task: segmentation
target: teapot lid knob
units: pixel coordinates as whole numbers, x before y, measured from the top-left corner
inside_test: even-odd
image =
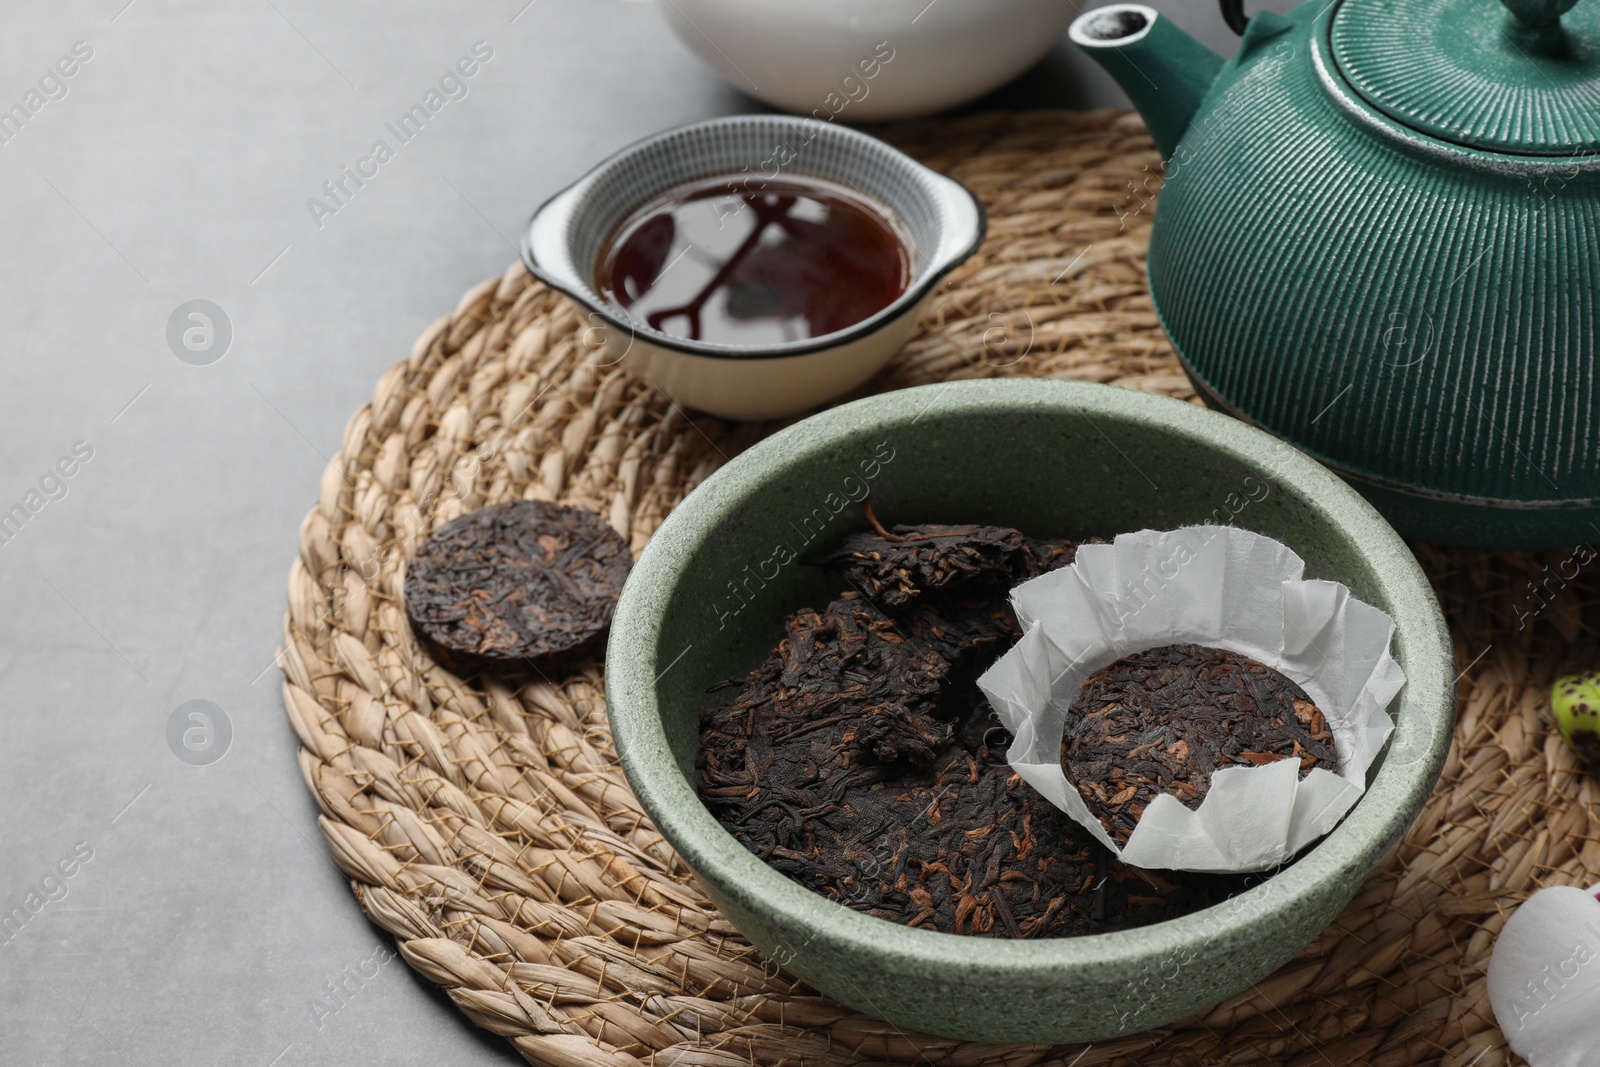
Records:
[[[1543,28],[1557,23],[1561,17],[1576,4],[1578,0],[1501,0],[1521,24],[1531,29]]]

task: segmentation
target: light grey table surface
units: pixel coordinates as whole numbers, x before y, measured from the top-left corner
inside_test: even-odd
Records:
[[[0,10],[0,108],[16,103],[67,55],[93,51],[0,153],[0,513],[22,504],[30,518],[0,546],[0,782],[7,805],[0,828],[0,960],[0,1064],[305,1064],[521,1062],[501,1040],[479,1032],[388,950],[389,939],[365,921],[323,844],[280,702],[275,654],[296,533],[351,412],[370,397],[376,380],[464,290],[512,261],[514,236],[532,208],[608,152],[659,128],[759,106],[720,83],[672,37],[652,4],[614,0],[484,0],[469,3],[279,0],[9,0]],[[494,52],[453,101],[333,215],[314,220],[306,203],[479,40]],[[1111,82],[1064,42],[1036,69],[988,102],[1007,106],[1100,106],[1124,102]],[[197,298],[221,307],[233,334],[223,357],[203,366],[177,359],[166,335],[173,311]],[[168,727],[179,707],[197,699],[216,705],[209,755],[226,754],[205,765],[179,760]],[[1225,52],[1234,42],[1208,0],[1157,0],[1174,19]],[[190,744],[205,749],[203,724],[183,711]]]

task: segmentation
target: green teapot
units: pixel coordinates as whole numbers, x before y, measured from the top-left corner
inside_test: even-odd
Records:
[[[1493,548],[1538,548],[1600,540],[1600,0],[1311,0],[1284,16],[1264,11],[1245,20],[1240,0],[1222,0],[1224,17],[1243,37],[1236,57],[1225,61],[1146,5],[1118,4],[1089,11],[1072,24],[1070,37],[1113,75],[1141,112],[1167,165],[1148,254],[1148,281],[1163,324],[1198,391],[1209,404],[1269,430],[1338,471],[1409,536]]]

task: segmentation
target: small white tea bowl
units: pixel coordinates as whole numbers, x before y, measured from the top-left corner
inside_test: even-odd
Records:
[[[1060,0],[833,0],[661,0],[661,11],[684,44],[734,87],[778,108],[800,114],[857,122],[921,116],[965,103],[1016,78],[1056,46],[1080,8]]]
[[[522,256],[532,275],[582,305],[589,323],[584,343],[595,349],[594,363],[618,363],[680,404],[726,418],[749,420],[776,418],[807,411],[856,387],[876,373],[902,346],[939,281],[980,246],[987,225],[982,207],[967,187],[926,167],[879,140],[835,123],[784,116],[752,115],[707,120],[654,135],[615,154],[537,209],[523,233]],[[727,175],[740,191],[758,192],[766,181],[812,177],[851,187],[883,211],[906,244],[914,268],[905,292],[878,312],[844,330],[782,343],[735,345],[692,340],[656,330],[604,298],[595,288],[595,266],[607,238],[640,204],[676,186]]]

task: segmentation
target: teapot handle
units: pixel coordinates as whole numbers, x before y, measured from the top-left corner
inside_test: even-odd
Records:
[[[1236,34],[1243,35],[1249,18],[1243,11],[1243,0],[1220,0],[1221,11],[1224,21]]]

